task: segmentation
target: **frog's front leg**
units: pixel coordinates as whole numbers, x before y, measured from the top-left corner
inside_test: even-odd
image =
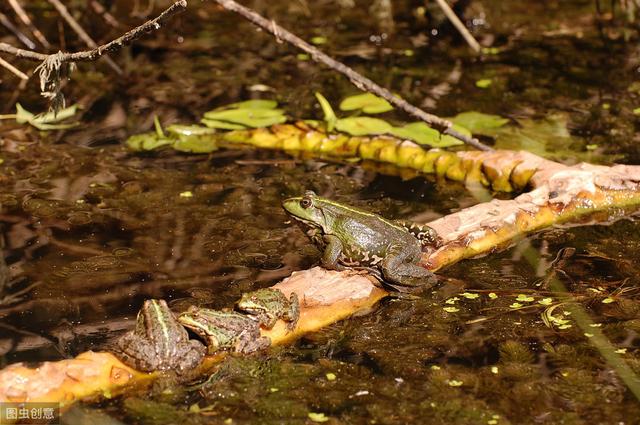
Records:
[[[295,328],[299,318],[300,312],[300,305],[298,296],[295,292],[291,292],[289,300],[289,307],[283,318],[288,322],[287,327],[290,332]]]
[[[407,287],[432,286],[435,282],[435,274],[417,264],[415,252],[399,246],[392,246],[380,264],[383,275],[392,285],[391,286],[401,291],[406,291]]]
[[[324,268],[335,270],[343,270],[346,268],[340,264],[339,264],[338,260],[343,250],[343,245],[340,239],[333,235],[325,235],[324,240],[326,244],[322,259],[322,264]]]

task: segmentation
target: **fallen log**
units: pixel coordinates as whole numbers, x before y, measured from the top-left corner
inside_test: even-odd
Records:
[[[426,248],[422,260],[423,265],[432,270],[438,270],[463,259],[493,252],[511,243],[518,237],[555,224],[577,221],[588,214],[613,208],[620,210],[640,204],[640,167],[620,165],[610,167],[585,164],[566,166],[526,152],[500,151],[487,152],[473,151],[450,152],[437,149],[425,150],[415,144],[389,137],[351,137],[344,135],[329,135],[302,124],[286,124],[264,129],[236,131],[211,135],[212,139],[201,142],[231,145],[240,143],[262,148],[298,151],[336,158],[360,158],[412,169],[422,173],[431,173],[470,185],[483,185],[498,191],[520,191],[526,188],[533,189],[510,200],[494,200],[468,208],[426,224],[434,228],[442,238],[442,244],[436,248]],[[55,401],[67,406],[78,400],[103,396],[111,397],[133,386],[143,385],[156,378],[159,374],[144,374],[127,367],[111,354],[88,352],[70,360],[47,362],[34,369],[18,363],[0,370],[0,401]],[[374,286],[369,277],[351,272],[336,272],[315,268],[296,273],[274,286],[287,294],[295,291],[301,301],[301,317],[295,329],[290,333],[283,322],[278,322],[272,330],[263,332],[275,345],[282,344],[357,313],[366,312],[388,293]],[[202,364],[203,372],[212,368],[224,356],[211,356]]]

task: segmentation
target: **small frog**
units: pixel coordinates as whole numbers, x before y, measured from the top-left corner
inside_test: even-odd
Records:
[[[271,343],[270,338],[260,336],[260,324],[249,316],[233,311],[219,311],[195,306],[191,306],[188,310],[178,316],[178,320],[181,324],[190,329],[207,341],[210,353],[220,349],[230,349],[235,352],[249,353],[269,347]]]
[[[429,245],[436,246],[439,240],[437,233],[430,227],[388,220],[380,216],[320,197],[311,191],[307,191],[304,196],[286,199],[282,204],[286,212],[308,229],[307,234],[313,242],[324,249],[322,263],[325,268],[341,270],[346,266],[372,268],[375,274],[381,274],[388,285],[400,291],[406,291],[410,288],[425,285],[431,286],[435,281],[435,275],[419,265],[423,246]]]
[[[257,318],[260,323],[268,329],[272,329],[279,318],[287,322],[287,326],[289,331],[293,330],[297,323],[300,313],[299,301],[296,293],[292,292],[289,299],[278,289],[268,288],[264,288],[255,291],[243,294],[241,298],[237,303],[238,310],[248,313]]]
[[[169,308],[164,300],[151,299],[145,301],[137,316],[135,329],[125,334],[117,340],[116,344],[119,357],[127,364],[139,370],[147,372],[156,371],[174,371],[178,374],[184,374],[199,365],[206,351],[205,346],[197,340],[190,340],[186,329],[178,323],[173,313]]]

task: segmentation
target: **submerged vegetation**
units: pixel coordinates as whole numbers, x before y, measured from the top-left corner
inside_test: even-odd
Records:
[[[165,298],[175,312],[195,305],[218,309],[232,305],[243,293],[271,285],[295,271],[316,265],[322,254],[289,222],[279,203],[308,189],[338,201],[395,219],[427,222],[490,198],[525,190],[524,184],[465,189],[462,183],[422,174],[428,162],[408,163],[428,156],[434,146],[444,160],[462,148],[460,142],[408,117],[379,97],[357,92],[349,82],[210,4],[193,2],[186,13],[113,59],[127,76],[119,78],[104,61],[81,64],[63,90],[68,101],[83,105],[37,115],[48,107],[36,86],[16,89],[3,83],[0,166],[3,251],[0,267],[0,348],[2,364],[67,358],[89,349],[104,350],[126,329],[145,298]],[[640,415],[633,382],[640,374],[640,228],[633,214],[624,219],[577,227],[554,227],[515,242],[512,247],[482,258],[466,260],[439,273],[439,285],[413,298],[387,299],[371,314],[342,321],[290,344],[246,357],[230,355],[211,376],[189,385],[164,383],[116,399],[76,405],[67,415],[89,421],[111,416],[129,423],[363,423],[534,424],[633,423]],[[458,130],[498,149],[524,150],[565,163],[639,163],[640,90],[637,78],[637,9],[634,2],[510,2],[475,0],[455,8],[485,48],[481,55],[472,54],[433,2],[345,1],[258,2],[268,16],[417,105],[450,118]],[[80,4],[69,2],[83,24],[104,40],[153,15],[144,2],[114,2],[109,11],[119,23],[116,29]],[[254,149],[242,143],[250,135],[263,137],[263,147],[289,128],[318,132],[314,144],[331,132],[334,144],[317,147],[326,154],[312,157],[293,146],[278,146],[286,151]],[[389,144],[409,140],[412,155],[386,165],[361,160],[348,142],[371,136]],[[32,18],[52,9],[40,1],[28,5]],[[53,42],[56,27],[45,19],[39,23]],[[61,34],[76,51],[84,47],[67,34]],[[609,211],[603,218],[620,217],[619,211]],[[171,2],[158,2],[156,13]]]

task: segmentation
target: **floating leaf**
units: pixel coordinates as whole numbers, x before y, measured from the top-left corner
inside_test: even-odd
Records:
[[[460,295],[468,299],[477,299],[479,296],[479,294],[475,293],[470,293],[466,292],[461,294]]]
[[[457,380],[449,380],[447,381],[448,385],[449,385],[453,387],[458,387],[463,385],[463,381]]]
[[[57,113],[51,112],[35,115],[24,108],[18,103],[16,103],[16,123],[23,124],[27,123],[40,130],[46,131],[49,130],[66,129],[74,127],[78,125],[78,123],[71,123],[63,124],[61,122],[75,115],[79,107],[77,104],[71,106],[58,111]]]
[[[570,164],[581,161],[598,162],[611,162],[618,158],[614,155],[596,154],[592,151],[584,151],[583,147],[587,144],[585,139],[572,136],[568,129],[568,115],[559,113],[550,115],[541,120],[523,119],[517,119],[518,126],[510,125],[497,129],[495,135],[496,141],[493,148],[511,150],[524,150],[546,158],[555,160]]]
[[[316,91],[315,95],[323,111],[324,115],[324,120],[326,124],[327,132],[332,132],[334,129],[337,121],[337,117],[333,109],[327,99],[320,93]]]
[[[181,152],[198,153],[209,153],[218,150],[218,142],[215,138],[196,135],[197,136],[182,136],[174,140],[172,144],[174,149]]]
[[[284,123],[287,119],[282,109],[228,109],[219,111],[209,111],[204,114],[204,119],[242,125],[247,127],[258,128],[267,127],[275,124]]]
[[[250,100],[234,103],[218,109],[275,109],[278,105],[277,101],[273,100],[263,99],[254,99]]]
[[[184,191],[179,194],[180,197],[185,198],[192,198],[194,196],[192,192],[190,191]]]
[[[543,298],[542,300],[538,301],[538,303],[544,306],[548,306],[552,304],[553,303],[553,299],[551,298]]]
[[[128,138],[126,142],[125,142],[129,149],[136,151],[149,151],[154,150],[160,147],[170,145],[174,142],[172,139],[164,137],[160,137],[154,132],[152,133],[146,133],[142,134],[134,135]]]
[[[414,122],[401,127],[393,127],[389,133],[399,138],[412,140],[418,144],[441,148],[463,144],[463,142],[447,135],[443,135],[423,122]],[[463,134],[470,136],[471,134],[467,129],[454,125],[454,129]]]
[[[213,129],[236,130],[241,130],[249,128],[243,125],[222,121],[203,118],[201,121],[206,127]]]
[[[535,299],[532,297],[528,296],[525,294],[519,294],[516,299],[517,301],[524,302],[533,302]]]
[[[488,296],[490,299],[494,299],[498,298],[498,295],[492,292],[488,294]]]
[[[314,422],[321,423],[329,421],[329,417],[328,417],[323,413],[309,412],[308,415],[309,419]]]
[[[466,111],[448,119],[453,122],[453,123],[465,128],[474,134],[493,136],[496,132],[495,130],[503,126],[509,122],[509,119],[497,115],[487,114],[475,111]]]
[[[511,304],[509,307],[513,309],[518,309],[522,307],[523,307],[523,305],[519,303],[515,302],[516,303]]]
[[[362,116],[364,117],[353,117],[338,119],[336,122],[335,128],[339,131],[355,136],[375,135],[389,133],[393,127],[390,124],[383,120],[375,118]]]
[[[211,135],[216,133],[215,129],[201,126],[197,125],[184,125],[175,124],[168,126],[165,130],[169,136],[185,136],[189,137],[192,136]]]
[[[330,372],[331,373],[326,373],[326,375],[325,375],[327,380],[332,381],[336,380],[336,376],[335,374]]]
[[[456,307],[444,307],[443,310],[449,313],[454,313],[459,311],[460,310]]]
[[[490,79],[480,79],[475,82],[476,87],[484,89],[489,87],[492,83],[492,80]]]
[[[340,103],[339,108],[344,111],[349,111],[361,109],[364,113],[371,114],[381,113],[389,111],[393,109],[393,106],[387,101],[369,92],[347,97]]]
[[[454,304],[460,299],[457,297],[453,297],[448,299],[444,302],[447,304]]]
[[[607,304],[612,303],[616,300],[612,299],[614,298],[608,297],[604,299],[603,298],[602,303]]]
[[[319,45],[326,44],[327,42],[328,41],[326,37],[322,36],[315,36],[311,38],[310,41],[312,44]]]

